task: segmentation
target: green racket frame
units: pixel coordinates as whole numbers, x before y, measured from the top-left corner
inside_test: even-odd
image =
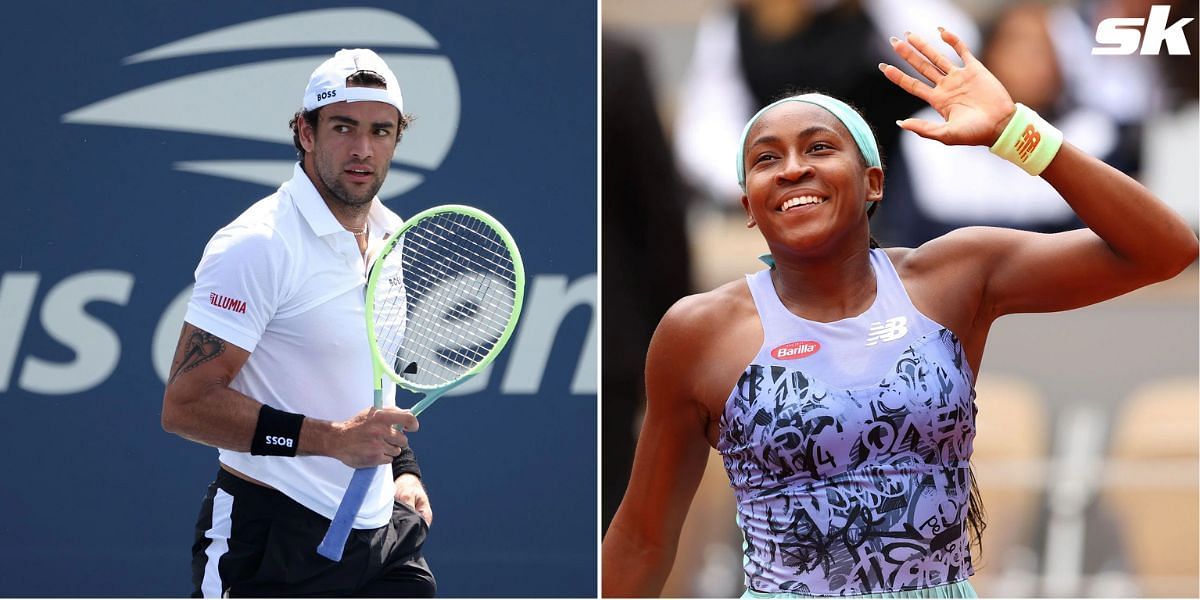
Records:
[[[382,408],[384,378],[389,379],[408,390],[425,393],[425,397],[409,410],[417,416],[439,397],[486,368],[503,349],[514,330],[522,310],[525,280],[523,263],[517,247],[511,235],[498,221],[483,211],[465,205],[441,205],[418,213],[410,218],[405,225],[390,237],[375,260],[368,278],[365,297],[366,324],[372,359],[375,408]],[[501,336],[487,355],[472,368],[459,376],[451,383],[440,385],[422,385],[407,381],[393,370],[384,360],[378,347],[373,308],[378,280],[383,270],[381,266],[407,231],[427,217],[445,213],[457,213],[485,222],[497,232],[512,257],[515,289],[512,313]],[[361,507],[377,467],[367,467],[355,470],[336,513],[317,550],[319,554],[333,561],[340,561],[354,518]]]
[[[393,250],[408,228],[403,227],[391,236],[375,261],[367,281],[365,303],[366,323],[372,358],[375,384],[375,408],[382,408],[383,377],[391,379],[398,385],[412,391],[425,392],[426,396],[410,409],[415,416],[427,408],[439,397],[485,369],[505,347],[519,319],[523,304],[525,277],[522,259],[517,246],[511,235],[502,224],[485,212],[470,206],[450,204],[438,206],[422,211],[411,217],[405,224],[415,224],[425,217],[445,213],[461,214],[483,221],[493,228],[500,236],[513,259],[515,287],[513,311],[501,336],[488,354],[479,363],[448,385],[423,385],[406,381],[389,366],[382,356],[378,346],[373,309],[376,289],[382,268],[378,268]]]

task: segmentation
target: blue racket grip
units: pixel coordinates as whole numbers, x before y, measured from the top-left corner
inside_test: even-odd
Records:
[[[356,469],[335,515],[323,539],[319,545],[317,551],[320,555],[335,562],[340,562],[345,544],[352,526],[354,519],[362,505],[373,478],[376,467],[368,467]]]

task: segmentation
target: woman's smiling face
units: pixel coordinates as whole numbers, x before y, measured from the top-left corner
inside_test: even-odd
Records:
[[[879,167],[868,167],[850,132],[836,116],[819,106],[804,102],[784,102],[767,111],[752,126],[747,137],[745,149],[746,192],[742,200],[751,222],[759,227],[774,255],[779,250],[803,254],[821,250],[860,227],[866,233],[866,203],[881,199],[883,174]]]

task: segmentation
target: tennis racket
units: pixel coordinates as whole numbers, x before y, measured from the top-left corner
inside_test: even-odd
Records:
[[[504,347],[516,325],[523,301],[524,271],[519,251],[507,230],[492,217],[475,208],[459,205],[445,205],[418,212],[388,239],[372,267],[366,284],[365,311],[372,358],[375,408],[382,408],[383,388],[386,378],[409,391],[424,393],[424,397],[410,409],[417,416],[443,394],[466,381],[489,364]],[[339,562],[354,519],[361,507],[377,467],[367,467],[355,471],[317,553]]]

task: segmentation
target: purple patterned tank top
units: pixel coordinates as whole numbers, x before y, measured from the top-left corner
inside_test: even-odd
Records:
[[[956,336],[916,310],[885,253],[878,249],[870,251],[878,289],[875,302],[864,314],[831,323],[814,323],[791,314],[778,299],[767,270],[746,276],[764,329],[764,344],[733,390],[721,415],[718,446],[737,501],[738,521],[744,536],[745,585],[756,591],[838,596],[914,590],[963,580],[973,573],[966,527],[969,487],[969,463],[975,431],[974,378]]]

